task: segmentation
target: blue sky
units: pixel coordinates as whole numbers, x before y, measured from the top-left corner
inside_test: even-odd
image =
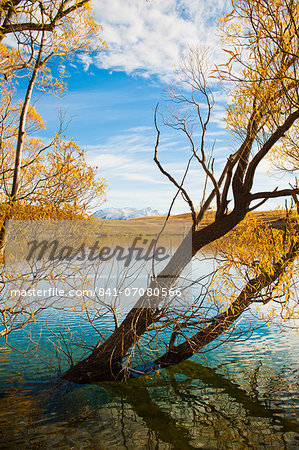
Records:
[[[141,208],[150,206],[163,212],[167,211],[175,190],[161,174],[152,159],[156,136],[153,123],[155,105],[160,102],[163,110],[164,90],[173,78],[181,59],[187,54],[189,46],[204,45],[210,48],[210,64],[222,62],[224,58],[216,28],[218,18],[231,8],[228,0],[210,0],[206,2],[199,0],[131,0],[125,3],[118,0],[94,0],[93,4],[97,20],[104,26],[103,36],[109,48],[98,55],[78,58],[67,69],[70,75],[68,81],[68,92],[61,98],[45,95],[40,98],[38,108],[47,122],[47,136],[51,135],[58,127],[58,108],[63,108],[69,125],[67,131],[68,137],[74,137],[77,143],[87,150],[88,160],[99,167],[99,175],[107,179],[108,186],[106,203],[99,207],[132,207]],[[232,143],[222,120],[225,112],[226,96],[218,87],[214,85],[215,104],[207,141],[208,148],[215,144],[216,174],[225,161]],[[166,168],[180,181],[190,155],[188,144],[176,133],[170,132],[161,125],[160,157]],[[203,180],[193,163],[186,184],[196,206],[199,202]],[[186,203],[179,197],[172,211],[176,213],[189,211]],[[259,170],[257,186],[263,189],[265,172],[268,168],[266,163]],[[274,188],[278,180],[270,179],[266,182]],[[269,201],[268,207],[274,207]]]

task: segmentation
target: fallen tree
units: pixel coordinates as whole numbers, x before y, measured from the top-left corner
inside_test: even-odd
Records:
[[[292,142],[294,152],[298,152],[297,140],[292,139],[298,127],[299,110],[298,51],[298,18],[295,2],[291,0],[271,1],[240,0],[235,2],[233,12],[222,19],[223,31],[228,48],[229,60],[226,65],[218,69],[219,80],[233,83],[232,103],[228,110],[226,122],[236,137],[238,148],[229,155],[220,175],[216,175],[214,168],[216,163],[206,150],[206,138],[214,104],[213,94],[209,87],[209,77],[203,52],[191,51],[189,58],[184,64],[181,74],[185,90],[170,89],[172,105],[168,118],[163,122],[184,134],[191,148],[191,160],[196,161],[204,176],[201,205],[198,211],[183,184],[190,164],[189,160],[183,180],[178,182],[161,164],[158,157],[160,137],[156,109],[155,120],[157,138],[154,155],[154,160],[160,170],[176,188],[189,205],[192,217],[192,252],[186,253],[183,242],[165,269],[151,281],[149,288],[171,288],[184,268],[199,251],[224,236],[240,224],[247,214],[272,198],[290,198],[298,208],[297,196],[299,190],[296,184],[287,188],[256,192],[253,187],[257,170],[270,153],[280,155],[280,144],[287,140]],[[62,375],[64,379],[82,383],[116,379],[121,380],[133,375],[128,363],[132,349],[139,345],[146,334],[162,325],[169,333],[165,352],[149,362],[140,372],[169,366],[185,360],[228,331],[245,310],[262,298],[264,304],[278,297],[278,284],[288,295],[283,279],[298,255],[299,245],[297,227],[291,224],[286,231],[278,231],[271,242],[280,241],[280,252],[271,252],[266,264],[262,258],[253,264],[245,283],[237,295],[227,293],[227,303],[224,309],[219,307],[216,314],[200,321],[200,307],[196,314],[178,313],[176,318],[169,319],[167,309],[161,308],[162,298],[158,296],[149,299],[144,294],[107,339],[99,341],[89,356],[75,364]],[[199,225],[214,201],[216,209],[214,220],[204,228]],[[194,116],[201,133],[199,149],[194,136]]]

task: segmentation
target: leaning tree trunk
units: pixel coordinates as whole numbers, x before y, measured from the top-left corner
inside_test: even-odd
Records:
[[[89,356],[67,370],[62,376],[63,379],[80,383],[87,383],[101,381],[119,380],[128,376],[122,366],[122,360],[129,350],[158,318],[161,314],[159,304],[166,298],[158,297],[153,297],[147,298],[145,295],[138,300],[135,306],[127,315],[122,323],[111,335],[106,341],[97,345]],[[166,267],[151,283],[149,287],[153,288],[157,287],[161,290],[162,287],[171,288],[182,271],[200,249],[219,238],[223,236],[236,226],[245,216],[247,211],[247,202],[244,202],[241,208],[232,212],[228,215],[217,219],[211,224],[200,230],[192,231],[192,252],[186,252],[184,240]],[[168,277],[171,272],[172,278]],[[190,238],[188,235],[186,239]]]

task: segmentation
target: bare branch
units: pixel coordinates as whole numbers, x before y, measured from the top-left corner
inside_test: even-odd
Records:
[[[154,161],[163,175],[165,175],[174,186],[181,192],[183,197],[189,205],[191,212],[193,224],[194,228],[196,225],[196,214],[194,206],[191,199],[188,194],[186,190],[183,188],[183,184],[185,177],[183,179],[182,183],[180,184],[165,170],[161,164],[158,159],[158,151],[160,136],[160,131],[157,124],[157,112],[159,104],[157,104],[155,109],[154,118],[154,123],[157,134],[156,143],[154,151]]]

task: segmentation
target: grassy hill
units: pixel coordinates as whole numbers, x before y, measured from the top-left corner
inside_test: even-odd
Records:
[[[127,236],[132,235],[157,236],[165,223],[165,217],[157,216],[151,217],[143,217],[125,220],[124,221],[113,219],[93,219],[100,222],[102,232],[108,235],[118,235]],[[187,230],[191,227],[191,214],[189,213],[170,216],[164,235],[172,235],[172,236],[185,234]],[[250,213],[250,216],[254,219],[256,219],[262,223],[268,223],[274,221],[283,217],[285,212],[277,210],[275,211],[259,211]],[[211,223],[214,216],[214,212],[208,212],[199,227],[201,228]]]

